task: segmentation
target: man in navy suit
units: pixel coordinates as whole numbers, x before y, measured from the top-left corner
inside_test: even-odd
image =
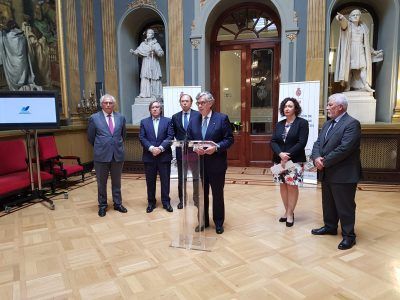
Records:
[[[182,111],[177,113],[172,116],[172,123],[174,131],[175,138],[180,141],[184,141],[187,140],[187,134],[186,130],[191,120],[195,117],[201,115],[198,111],[191,109],[193,101],[192,97],[188,94],[182,93],[179,100]],[[190,169],[192,171],[193,181],[193,196],[195,203],[198,203],[199,195],[199,176],[198,163],[197,159],[191,159],[191,156],[198,154],[188,150],[189,151],[183,155],[187,155],[187,169]],[[179,200],[178,209],[183,209],[183,187],[182,152],[182,147],[177,147],[176,151],[176,155],[178,171],[178,190]],[[185,173],[185,185],[186,183],[186,175]]]
[[[144,163],[146,179],[148,205],[146,211],[147,213],[151,213],[156,206],[156,200],[155,196],[156,192],[156,185],[157,173],[159,174],[161,183],[161,199],[163,208],[170,212],[174,211],[170,204],[170,199],[169,195],[170,189],[170,176],[172,155],[171,144],[174,134],[171,122],[171,119],[161,116],[161,102],[156,100],[151,102],[149,105],[150,117],[141,120],[139,138],[143,148],[143,154],[142,158]]]
[[[121,177],[124,159],[124,142],[126,135],[125,117],[119,113],[114,112],[115,98],[108,94],[102,96],[100,100],[101,104],[102,110],[94,114],[90,117],[87,131],[88,141],[94,146],[94,166],[96,173],[98,188],[98,198],[99,208],[98,215],[103,218],[106,214],[107,206],[107,181],[110,172],[112,187],[112,196],[114,204],[114,209],[122,213],[126,213],[127,209],[122,205],[121,188]]]
[[[317,140],[314,144],[312,152],[312,158],[318,170],[322,184],[322,202],[324,226],[320,228],[311,230],[313,235],[337,235],[338,220],[340,220],[343,240],[338,244],[338,249],[342,250],[351,249],[356,242],[356,236],[354,231],[355,221],[355,211],[356,207],[355,196],[357,184],[361,176],[360,148],[361,130],[360,122],[352,117],[347,112],[348,102],[344,94],[334,94],[329,97],[327,107],[327,115],[331,119],[323,125]]]
[[[213,220],[215,224],[217,234],[221,234],[225,231],[223,225],[225,216],[224,201],[224,192],[225,176],[227,168],[227,150],[234,142],[230,121],[227,115],[213,111],[212,107],[215,101],[211,93],[207,92],[200,92],[196,98],[198,107],[201,115],[195,116],[188,126],[187,132],[189,140],[202,140],[215,142],[216,146],[210,145],[206,147],[196,149],[197,154],[201,156],[204,164],[203,175],[204,199],[204,207],[205,227],[209,227],[209,215],[208,211],[209,203],[209,189],[211,185],[213,200]],[[204,228],[198,227],[196,231],[204,230]]]

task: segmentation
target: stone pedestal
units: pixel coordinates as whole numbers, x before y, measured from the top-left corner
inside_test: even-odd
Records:
[[[350,115],[358,120],[363,124],[375,124],[376,110],[376,100],[374,97],[372,92],[362,91],[350,91],[342,93],[347,97],[348,101],[348,107],[347,111]]]
[[[147,98],[136,97],[135,100],[134,104],[132,106],[132,124],[135,125],[139,125],[141,120],[145,118],[150,116],[149,108],[149,104],[153,101],[157,100],[161,102],[162,104],[162,98],[149,97]]]

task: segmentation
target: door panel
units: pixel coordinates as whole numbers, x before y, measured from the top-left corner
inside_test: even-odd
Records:
[[[234,132],[235,142],[228,152],[229,165],[236,166],[257,166],[264,167],[272,164],[272,152],[269,145],[273,126],[277,118],[277,95],[279,80],[279,63],[277,59],[279,53],[277,43],[244,43],[232,45],[215,47],[214,57],[213,88],[216,97],[216,108],[229,116]]]
[[[250,127],[250,135],[264,135],[272,133],[273,109],[272,105],[273,85],[273,52],[274,50],[270,48],[266,48],[262,49],[251,49],[251,81],[250,79],[251,87]]]
[[[274,74],[275,70],[274,63],[275,48],[266,46],[259,48],[261,46],[257,45],[255,46],[250,46],[249,65],[248,69],[250,74],[249,99],[249,130],[247,137],[247,144],[249,148],[247,164],[251,166],[257,166],[264,167],[272,163],[272,155],[269,144],[272,134],[272,129],[276,113],[274,110]]]
[[[242,51],[241,47],[236,47],[236,49],[227,48],[219,52],[219,95],[218,95],[220,111],[228,115],[234,131],[235,142],[228,152],[228,159],[231,165],[241,166],[245,164],[245,157],[240,151],[245,147],[240,124],[242,124],[243,119],[242,108],[242,82],[243,84],[242,70],[244,69],[242,61]]]

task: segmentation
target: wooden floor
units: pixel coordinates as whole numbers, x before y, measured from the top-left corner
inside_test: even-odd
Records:
[[[126,215],[110,209],[104,219],[97,216],[96,183],[91,177],[84,185],[69,192],[69,200],[59,196],[55,197],[56,209],[52,212],[39,203],[0,217],[0,299],[400,299],[400,187],[361,184],[356,196],[357,206],[356,226],[357,244],[352,250],[342,251],[336,249],[341,236],[314,236],[309,233],[311,229],[322,225],[320,188],[302,187],[293,228],[287,228],[277,221],[282,211],[279,190],[264,169],[246,168],[229,168],[225,190],[226,217],[224,234],[216,235],[213,225],[206,231],[207,235],[218,239],[210,252],[185,250],[170,247],[171,237],[168,229],[177,221],[178,210],[171,214],[162,209],[159,202],[157,209],[151,214],[146,213],[146,190],[143,176],[125,174],[123,180],[124,205],[130,210]],[[171,193],[174,209],[177,205],[175,188]]]

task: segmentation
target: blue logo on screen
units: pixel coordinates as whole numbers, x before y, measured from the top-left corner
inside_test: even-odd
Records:
[[[18,113],[21,114],[30,114],[29,110],[30,106],[24,106],[20,109],[22,110]]]

